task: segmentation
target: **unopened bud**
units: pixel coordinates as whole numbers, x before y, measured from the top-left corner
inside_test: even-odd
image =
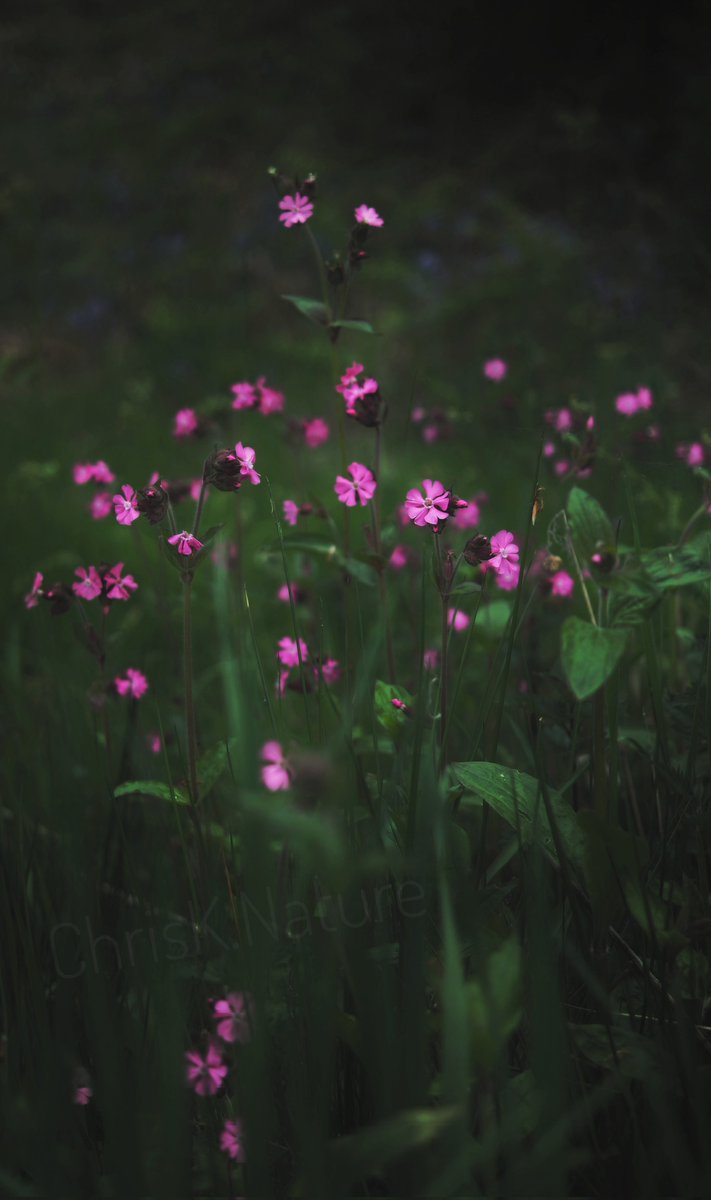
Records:
[[[204,481],[221,491],[233,492],[239,489],[241,485],[240,473],[241,469],[241,464],[233,450],[223,449],[214,452],[206,461],[204,472]]]
[[[152,484],[138,490],[136,497],[136,506],[139,512],[147,518],[150,524],[154,525],[159,523],[164,517],[167,511],[169,502],[168,492],[159,484]]]
[[[62,615],[68,611],[74,599],[72,591],[63,582],[59,582],[52,585],[44,590],[43,599],[49,603],[50,611],[51,615],[55,616]]]
[[[470,539],[466,544],[463,551],[463,555],[466,562],[473,566],[477,566],[484,562],[488,561],[492,555],[490,540],[485,535],[477,534]]]

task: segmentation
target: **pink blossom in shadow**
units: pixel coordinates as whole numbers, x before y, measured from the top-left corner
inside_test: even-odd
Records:
[[[358,376],[364,372],[364,365],[354,361],[344,372],[340,379],[340,384],[337,385],[335,390],[344,395],[346,390],[354,383]]]
[[[332,686],[339,682],[341,677],[341,667],[338,661],[332,658],[324,660],[320,667],[320,673],[324,683],[328,686]]]
[[[373,227],[383,227],[384,221],[373,207],[362,204],[355,209],[354,213],[357,223],[367,225]]]
[[[25,594],[24,601],[25,606],[28,610],[37,606],[43,594],[42,586],[43,580],[43,574],[38,571],[35,575],[32,587],[29,593]]]
[[[245,1161],[245,1155],[242,1126],[241,1121],[226,1119],[220,1135],[220,1148],[232,1160],[240,1163]]]
[[[179,554],[185,556],[189,556],[198,551],[202,548],[203,543],[190,532],[184,530],[167,539],[169,544],[176,545]]]
[[[257,380],[255,387],[257,398],[258,411],[264,416],[283,411],[285,404],[285,398],[283,393],[266,385],[265,377],[261,376]]]
[[[504,379],[507,373],[508,369],[506,362],[500,359],[492,359],[484,362],[483,372],[486,378],[492,381],[498,382]]]
[[[423,657],[423,665],[425,670],[434,672],[438,669],[440,660],[440,653],[438,649],[434,648],[430,648],[425,650]]]
[[[190,408],[184,408],[175,413],[173,435],[178,439],[190,437],[196,433],[199,427],[199,422],[196,414],[194,410]]]
[[[303,664],[308,660],[309,652],[306,642],[300,638],[298,642],[298,647],[296,641],[289,637],[284,637],[279,641],[278,658],[282,665],[289,667],[294,667],[299,665],[299,655]]]
[[[458,508],[452,519],[452,523],[454,527],[460,530],[465,530],[479,527],[481,512],[479,504],[475,497],[466,502],[464,508]]]
[[[282,508],[284,518],[290,526],[296,526],[300,511],[300,507],[293,500],[284,500]]]
[[[132,575],[128,574],[123,577],[122,573],[124,564],[120,561],[104,575],[104,584],[109,600],[128,600],[130,592],[137,590],[138,586]]]
[[[217,1045],[210,1042],[203,1057],[199,1051],[188,1051],[185,1056],[186,1062],[186,1080],[193,1088],[196,1094],[202,1096],[211,1096],[217,1094],[225,1079],[229,1070],[222,1060],[221,1051]]]
[[[543,457],[548,458],[552,457],[556,453],[556,448],[555,443],[551,441],[546,441],[543,446]]]
[[[111,484],[115,482],[115,475],[104,460],[100,460],[93,464],[76,464],[73,469],[73,478],[75,483],[79,485],[84,485],[91,482],[99,484]]]
[[[572,429],[573,423],[573,419],[571,411],[566,408],[562,408],[557,411],[554,422],[554,427],[557,432],[566,432]]]
[[[276,741],[269,741],[262,746],[261,758],[264,765],[261,769],[261,778],[265,787],[271,791],[287,790],[291,785],[292,771],[286,760],[280,743]]]
[[[341,475],[337,476],[334,488],[339,501],[349,507],[353,507],[359,504],[364,507],[375,493],[377,485],[372,472],[362,464],[353,462],[349,465],[348,470],[351,477],[351,481]]]
[[[415,525],[420,526],[428,525],[437,526],[440,521],[445,521],[449,515],[450,497],[449,493],[439,481],[424,479],[422,485],[422,493],[416,489],[410,489],[407,493],[404,507],[408,517]]]
[[[303,429],[305,442],[309,448],[314,449],[324,444],[330,438],[330,430],[328,425],[322,418],[315,418],[312,420],[304,422]]]
[[[307,222],[313,214],[315,205],[306,197],[301,195],[298,191],[292,196],[286,196],[279,202],[279,207],[282,211],[279,219],[287,229],[295,225]]]
[[[137,505],[135,490],[129,485],[122,485],[121,494],[117,494],[113,496],[113,502],[117,522],[123,525],[129,525],[139,518],[140,514]]]
[[[251,1030],[247,999],[243,993],[233,992],[228,994],[226,998],[217,1000],[214,1005],[213,1014],[217,1022],[217,1034],[224,1041],[231,1044],[238,1041],[243,1043],[249,1040]]]
[[[88,1105],[93,1097],[93,1090],[90,1077],[87,1071],[83,1068],[79,1066],[74,1073],[73,1086],[73,1103],[79,1106],[84,1107]]]
[[[408,562],[408,553],[406,547],[397,544],[393,549],[388,560],[388,565],[395,570],[400,570],[406,567]]]
[[[72,589],[75,594],[85,600],[90,601],[96,598],[101,594],[103,587],[102,580],[93,564],[88,569],[83,567],[77,568],[74,573],[78,576],[79,582],[72,583]]]
[[[139,670],[131,668],[127,668],[125,677],[117,677],[113,680],[118,695],[124,697],[129,697],[136,700],[140,699],[147,691],[149,687],[148,681],[145,675]]]
[[[557,477],[561,477],[567,474],[570,469],[570,462],[567,460],[559,460],[554,465],[554,471]]]
[[[162,749],[162,740],[160,736],[157,732],[153,731],[146,734],[146,740],[149,751],[153,754],[156,755],[160,753]]]

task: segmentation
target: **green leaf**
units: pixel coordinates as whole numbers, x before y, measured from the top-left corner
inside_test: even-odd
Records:
[[[352,319],[345,319],[330,322],[330,328],[352,330],[373,335],[375,331],[370,323],[364,320]]]
[[[407,1110],[386,1118],[377,1124],[366,1127],[355,1133],[340,1137],[328,1143],[328,1160],[332,1182],[330,1193],[334,1195],[349,1195],[354,1184],[365,1177],[378,1174],[391,1163],[410,1154],[439,1138],[460,1112],[456,1105],[436,1109],[428,1108]]]
[[[627,564],[621,571],[608,576],[604,582],[609,591],[608,617],[611,626],[617,628],[630,628],[642,624],[660,601],[662,594],[640,566],[634,565],[628,570]]]
[[[405,713],[392,705],[392,699],[398,699],[411,706],[412,696],[407,690],[401,687],[378,680],[375,685],[374,699],[376,716],[380,724],[392,735],[398,733],[408,719]]]
[[[481,584],[473,581],[468,581],[457,584],[450,591],[450,596],[467,595],[472,595],[480,593],[482,589]]]
[[[221,741],[203,753],[200,757],[197,764],[197,774],[201,800],[209,793],[226,769],[231,755],[237,751],[238,739],[234,737],[227,742]]]
[[[625,650],[628,635],[622,630],[597,627],[577,617],[568,617],[562,626],[561,653],[563,667],[570,686],[577,699],[582,700],[594,694],[610,676]]]
[[[662,547],[641,553],[640,560],[649,578],[656,587],[665,590],[677,588],[703,582],[711,579],[711,533],[705,532],[681,547],[672,546]]]
[[[519,831],[523,845],[540,844],[556,862],[558,857],[553,834],[538,780],[532,776],[496,763],[476,762],[452,763],[451,773],[456,782],[475,797],[480,797],[515,830]],[[576,813],[558,792],[548,789],[550,809],[560,843],[567,858],[577,864],[581,863],[584,851],[584,843],[577,821]],[[476,805],[469,802],[469,797],[464,795],[457,811],[466,820]]]
[[[319,300],[305,297],[287,294],[284,294],[280,297],[290,303],[311,322],[320,326],[325,326],[328,321],[328,312],[323,302]]]
[[[567,512],[573,542],[582,566],[588,563],[599,542],[605,545],[614,545],[615,537],[612,525],[600,504],[582,488],[574,487],[568,497]]]
[[[378,574],[372,565],[357,558],[341,558],[339,555],[339,562],[345,571],[360,583],[366,586],[373,587],[377,586]]]
[[[185,805],[189,804],[189,799],[187,794],[183,789],[176,787],[171,788],[168,784],[158,781],[150,780],[146,781],[133,781],[124,783],[117,786],[114,791],[114,797],[118,798],[128,795],[136,794],[153,797],[166,801]]]
[[[503,636],[509,621],[512,606],[510,601],[502,599],[482,605],[478,614],[474,632],[475,636],[496,640]]]

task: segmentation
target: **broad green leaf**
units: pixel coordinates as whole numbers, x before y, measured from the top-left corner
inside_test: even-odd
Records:
[[[555,861],[559,861],[553,834],[538,780],[530,775],[495,763],[466,762],[451,764],[451,775],[469,793],[484,800],[519,834],[524,845],[540,844]],[[581,864],[584,849],[584,843],[575,812],[558,792],[548,788],[550,810],[565,856],[576,864]],[[459,804],[458,811],[465,819],[476,805],[471,805],[466,794]]]
[[[661,600],[661,593],[643,569],[633,564],[629,569],[626,564],[622,570],[609,576],[606,581],[609,592],[608,615],[610,626],[617,628],[630,628],[642,624]]]
[[[412,696],[407,690],[401,687],[378,680],[375,685],[374,699],[376,716],[381,725],[392,735],[396,734],[408,720],[406,714],[400,709],[393,706],[392,699],[399,699],[409,706],[412,702]]]
[[[147,781],[132,781],[121,784],[115,788],[114,793],[115,798],[136,794],[153,797],[166,801],[186,805],[190,802],[187,794],[183,789],[176,787],[171,789],[168,784],[158,781],[149,780]]]
[[[649,578],[656,587],[664,590],[677,588],[703,582],[711,579],[711,535],[707,531],[680,547],[672,546],[662,547],[641,553],[640,560]]]
[[[450,596],[470,595],[479,594],[482,589],[482,584],[472,581],[466,581],[456,585],[450,590]]]
[[[594,694],[608,679],[624,652],[628,635],[622,630],[597,627],[577,617],[568,617],[563,625],[561,639],[561,655],[563,667],[570,686],[577,699],[582,700]]]
[[[378,576],[377,572],[373,566],[369,563],[357,558],[342,558],[339,556],[338,562],[346,572],[360,583],[366,586],[373,587],[377,586]]]
[[[361,332],[368,334],[375,334],[375,331],[370,323],[364,320],[354,319],[345,319],[330,322],[330,328],[351,330]]]
[[[596,500],[581,488],[575,487],[571,491],[567,504],[567,514],[574,546],[582,565],[586,565],[598,544],[614,545],[615,535],[612,525],[603,509]]]
[[[502,636],[507,626],[511,613],[512,606],[510,601],[502,599],[482,605],[478,614],[474,631],[474,636],[497,639]]]
[[[328,319],[328,314],[325,306],[323,302],[319,300],[301,296],[287,294],[283,294],[281,298],[289,302],[310,321],[320,326],[326,326]]]

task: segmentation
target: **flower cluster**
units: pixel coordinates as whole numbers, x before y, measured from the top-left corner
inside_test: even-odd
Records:
[[[543,458],[551,459],[560,454],[553,465],[554,473],[560,478],[574,471],[580,479],[590,475],[596,454],[595,416],[565,407],[557,409],[550,409],[545,412],[545,420],[560,437],[563,445],[559,447],[554,439],[547,440],[543,447]]]
[[[625,393],[618,395],[615,401],[615,407],[618,413],[629,418],[639,412],[648,411],[653,406],[653,398],[650,389],[646,387],[640,387],[636,393]]]
[[[437,441],[450,436],[453,430],[452,422],[448,413],[443,409],[436,407],[429,410],[419,404],[412,410],[411,417],[413,424],[418,425],[421,429],[422,440],[427,444],[431,444]]]
[[[366,377],[363,364],[354,361],[344,372],[336,389],[344,398],[346,415],[367,427],[374,427],[380,424],[385,414],[378,382],[374,377]]]
[[[75,568],[74,574],[79,578],[69,586],[60,582],[47,587],[44,586],[44,575],[40,572],[36,573],[30,592],[26,594],[24,601],[26,609],[31,609],[37,606],[40,600],[48,601],[53,615],[58,615],[68,610],[74,597],[89,602],[99,598],[107,611],[110,601],[126,601],[139,586],[132,575],[123,573],[124,563],[120,562],[111,567],[104,563],[97,568],[93,565]]]
[[[124,676],[117,676],[114,680],[114,684],[117,694],[122,697],[128,697],[135,700],[140,699],[147,691],[149,687],[148,681],[145,675],[139,670],[132,668],[127,668]]]
[[[265,416],[284,411],[285,398],[283,393],[267,385],[265,376],[260,376],[255,383],[242,381],[232,385],[231,390],[233,395],[232,408],[236,410],[256,409],[260,413]]]
[[[223,1088],[231,1068],[224,1058],[225,1051],[237,1044],[249,1041],[253,1022],[252,1000],[242,992],[231,992],[224,998],[213,1002],[213,1018],[216,1023],[216,1038],[209,1038],[204,1051],[190,1050],[185,1053],[185,1079],[198,1097],[206,1098],[217,1096]],[[219,1140],[220,1149],[233,1161],[242,1163],[245,1159],[244,1134],[241,1119],[229,1118],[224,1121]]]
[[[278,677],[278,690],[281,695],[287,688],[302,691],[309,691],[321,681],[328,686],[337,683],[341,675],[340,663],[330,657],[322,661],[311,655],[306,643],[301,637],[297,641],[287,636],[281,639],[278,644],[277,657],[282,669]]]

